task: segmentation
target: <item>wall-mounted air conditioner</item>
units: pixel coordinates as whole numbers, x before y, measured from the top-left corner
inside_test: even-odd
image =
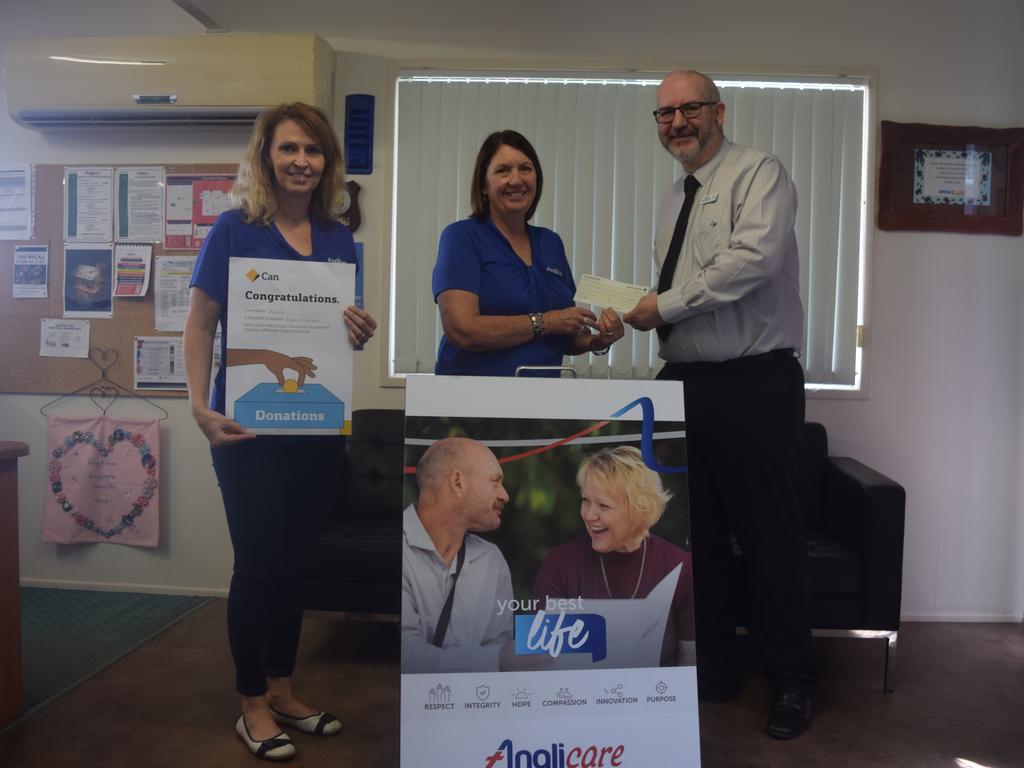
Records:
[[[209,35],[176,37],[81,38],[13,40],[7,46],[4,67],[8,111],[16,121],[35,129],[93,126],[192,125],[226,125],[249,124],[262,109],[284,102],[302,101],[323,107],[330,115],[332,111],[335,52],[319,37],[308,35]]]

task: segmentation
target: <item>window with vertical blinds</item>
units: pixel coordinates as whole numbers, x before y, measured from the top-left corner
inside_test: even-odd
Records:
[[[483,139],[492,131],[510,128],[525,134],[537,150],[545,176],[543,195],[531,223],[551,228],[561,236],[575,277],[589,273],[631,283],[655,286],[653,235],[657,200],[682,171],[680,165],[661,147],[652,115],[659,80],[585,77],[404,72],[398,78],[395,146],[389,356],[390,375],[432,372],[442,329],[430,286],[439,235],[446,225],[470,215],[470,182],[475,156]],[[798,191],[797,235],[801,262],[801,293],[806,315],[803,361],[809,386],[857,387],[859,383],[858,327],[861,323],[867,192],[867,82],[853,77],[822,80],[760,80],[715,76],[726,107],[724,132],[729,139],[776,154],[790,172]],[[656,335],[629,330],[606,356],[566,358],[583,377],[652,378],[660,367]]]

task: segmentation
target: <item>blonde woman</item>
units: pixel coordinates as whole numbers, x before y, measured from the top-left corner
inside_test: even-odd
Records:
[[[254,755],[272,761],[292,758],[296,748],[280,725],[315,735],[332,735],[341,730],[340,721],[297,698],[291,684],[302,619],[302,599],[306,563],[319,536],[323,514],[336,504],[335,493],[344,455],[344,437],[255,435],[224,415],[226,366],[259,363],[278,373],[283,365],[313,376],[311,361],[266,351],[255,357],[242,350],[226,350],[228,265],[231,257],[252,257],[299,261],[357,261],[350,230],[331,217],[332,204],[343,181],[343,162],[337,138],[326,115],[315,107],[295,102],[266,111],[257,119],[233,194],[240,206],[219,216],[205,241],[191,281],[191,302],[185,329],[185,362],[192,415],[211,445],[213,464],[222,495],[235,556],[228,604],[228,631],[243,712],[234,730]],[[349,337],[337,339],[339,344],[363,344],[371,338],[377,325],[366,311],[351,305],[343,311]],[[209,401],[212,348],[218,323],[221,327],[223,360]]]
[[[644,464],[640,451],[633,447],[621,446],[603,450],[586,458],[579,467],[577,481],[581,494],[580,514],[584,527],[582,534],[552,550],[541,565],[533,587],[533,598],[637,599],[646,597],[677,565],[682,565],[673,598],[663,641],[661,665],[693,664],[694,645],[691,563],[689,553],[649,531],[661,517],[671,496],[664,490],[659,475]]]

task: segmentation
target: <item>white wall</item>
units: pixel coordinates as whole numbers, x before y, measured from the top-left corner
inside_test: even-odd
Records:
[[[873,67],[877,71],[879,119],[1003,127],[1024,124],[1024,15],[1018,0],[980,0],[970,7],[948,1],[780,2],[665,3],[653,0],[544,3],[534,0],[499,7],[467,0],[365,4],[296,0],[286,5],[224,0],[226,26],[232,31],[319,32],[338,48],[365,55],[339,55],[340,90],[377,93],[376,174],[359,178],[369,259],[367,297],[381,316],[388,201],[387,65],[368,54],[406,60],[438,59],[569,60],[582,64],[767,69]],[[1024,376],[1024,316],[1018,299],[1024,287],[1024,245],[1021,238],[909,233],[875,233],[867,338],[868,398],[811,400],[808,413],[828,426],[834,453],[853,455],[902,482],[908,491],[903,613],[911,617],[1020,620],[1024,598]],[[166,545],[156,554],[109,546],[63,550],[38,543],[42,465],[40,397],[0,396],[0,438],[26,440],[34,453],[22,466],[21,542],[23,579],[166,585],[183,591],[223,588],[231,559],[205,448],[179,402],[166,426],[164,492]],[[239,137],[147,134],[123,142],[104,137],[60,139],[24,131],[0,115],[0,161],[73,162],[122,161],[231,161],[239,155]],[[196,32],[199,27],[169,2],[92,2],[87,13],[71,0],[52,0],[24,10],[1,6],[0,47],[11,37]],[[359,373],[356,393],[360,404],[401,407],[401,392],[376,388],[383,361],[377,358]]]

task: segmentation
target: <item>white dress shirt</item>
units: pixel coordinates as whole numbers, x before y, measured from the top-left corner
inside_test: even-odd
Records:
[[[804,314],[799,292],[799,264],[794,226],[797,203],[795,186],[779,160],[772,155],[725,141],[712,158],[693,173],[701,185],[696,194],[678,264],[669,289],[658,296],[658,309],[664,321],[674,325],[671,334],[661,345],[660,356],[669,362],[718,362],[790,347],[798,353],[802,348]],[[655,261],[661,269],[684,196],[684,175],[664,195],[659,208],[655,241]]]
[[[404,510],[403,529],[403,571],[401,673],[418,673],[462,671],[498,671],[501,648],[513,637],[513,614],[507,606],[502,614],[498,616],[498,600],[510,601],[513,595],[509,568],[499,549],[493,544],[473,534],[467,534],[465,560],[457,582],[449,625],[441,648],[432,643],[440,615],[447,598],[457,566],[457,557],[453,557],[450,566],[444,563],[416,513],[414,504]]]

